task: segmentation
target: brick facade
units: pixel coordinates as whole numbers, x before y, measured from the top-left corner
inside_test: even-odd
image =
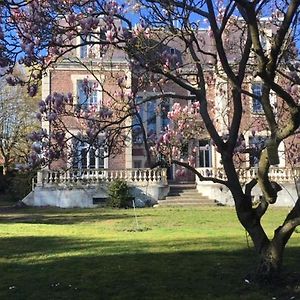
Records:
[[[228,132],[228,125],[232,117],[232,112],[231,93],[229,83],[217,76],[212,69],[206,73],[210,83],[207,87],[207,97],[209,108],[210,116],[214,121],[219,132],[225,136]],[[125,58],[124,54],[119,52],[111,57],[111,62],[95,61],[90,61],[90,63],[95,75],[101,82],[106,93],[102,95],[104,105],[109,100],[108,93],[114,93],[118,87],[115,79],[126,74],[129,85],[127,91],[133,90],[139,83],[139,80],[131,71]],[[44,79],[44,90],[49,93],[54,91],[65,93],[72,92],[76,97],[76,80],[82,79],[87,77],[92,78],[91,74],[74,62],[63,62],[57,65],[55,69],[49,71],[48,78]],[[253,99],[247,96],[243,96],[243,113],[240,133],[244,135],[245,142],[248,146],[252,138],[253,130],[255,130],[255,135],[265,137],[270,133],[261,129],[266,122],[262,111],[253,111]],[[142,145],[129,142],[122,153],[108,158],[107,167],[111,169],[132,168],[130,167],[142,168],[146,166],[145,150]],[[220,155],[213,146],[208,142],[208,148],[207,152],[199,153],[199,156],[209,155],[209,161],[207,167],[221,167],[221,160]],[[164,91],[182,95],[188,95],[187,91],[174,84],[166,83],[164,86]],[[283,157],[281,161],[282,166],[289,165],[285,160],[284,151],[295,143],[299,143],[300,140],[299,135],[294,138],[288,139],[286,143],[281,146]],[[143,97],[155,93],[155,86],[150,85],[142,87],[144,89],[137,94]],[[198,37],[204,39],[204,43],[209,50],[213,51],[213,45],[211,45],[206,32],[200,32]],[[243,88],[250,91],[254,84],[260,82],[250,76],[248,81]],[[75,130],[77,126],[76,120],[70,118],[67,121],[67,125]],[[180,179],[183,180],[194,180],[194,176],[188,173]],[[245,161],[242,166],[249,167],[249,154],[244,154]],[[184,47],[184,45],[174,43],[174,45],[169,45],[170,49],[175,49]],[[52,167],[62,167],[67,161],[62,161],[54,163]],[[172,99],[169,103],[179,102],[183,104],[188,102],[185,100]],[[176,166],[169,172],[175,180]],[[187,61],[189,58],[183,55],[181,59]],[[201,159],[199,158],[197,165],[201,167],[200,163]],[[157,135],[161,129],[157,128]],[[275,102],[281,102],[275,98]]]

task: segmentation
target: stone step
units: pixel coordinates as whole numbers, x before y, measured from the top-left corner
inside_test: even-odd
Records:
[[[165,200],[159,200],[158,202],[159,206],[194,206],[211,205],[215,205],[214,201],[213,201],[199,193],[194,183],[187,183],[185,184],[171,184],[170,186],[170,190]]]
[[[187,198],[179,197],[167,197],[163,200],[160,201],[175,201],[188,202],[192,201],[201,202],[211,202],[213,201],[209,199],[204,197],[193,197],[195,198],[191,197]]]
[[[158,202],[159,206],[193,206],[191,205],[198,206],[212,206],[216,204],[212,201],[190,201],[172,200],[159,200]]]
[[[193,191],[195,190],[191,190],[189,191],[170,191],[168,194],[168,196],[182,196],[187,195],[185,196],[201,195],[197,190]]]
[[[160,203],[175,203],[179,202],[186,203],[194,202],[197,203],[213,203],[215,202],[209,199],[188,199],[190,200],[186,199],[176,198],[174,199],[169,199],[159,200]]]
[[[169,184],[170,190],[183,190],[196,189],[196,184],[171,184],[170,186]]]

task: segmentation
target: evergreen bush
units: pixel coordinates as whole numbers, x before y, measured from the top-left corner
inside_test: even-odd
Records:
[[[128,185],[125,181],[118,179],[117,179],[110,184],[108,190],[108,206],[116,208],[127,208],[131,206],[132,206],[131,201],[133,198],[130,192],[130,189]]]

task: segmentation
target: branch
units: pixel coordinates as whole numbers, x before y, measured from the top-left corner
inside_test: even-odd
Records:
[[[292,219],[286,222],[284,226],[282,227],[280,231],[281,231],[281,234],[287,234],[292,230],[293,230],[298,226],[300,225],[300,217],[299,217]]]
[[[257,217],[260,220],[267,210],[269,205],[267,201],[266,202],[264,196],[260,203],[254,210]],[[253,179],[248,183],[246,184],[245,189],[245,194],[247,197],[251,197],[251,193],[253,188],[254,188],[257,183],[257,179]]]
[[[256,179],[252,179],[249,183],[246,184],[245,189],[245,194],[248,196],[250,196],[253,188],[254,188],[257,183],[257,180]]]
[[[275,75],[275,73],[277,65],[278,57],[280,53],[282,45],[290,28],[292,22],[295,17],[295,16],[300,5],[300,1],[298,0],[291,0],[287,11],[279,29],[278,30],[274,38],[274,41],[271,47],[270,57],[268,65],[268,69],[270,73]]]
[[[209,13],[209,17],[208,17],[211,27],[211,29],[214,35],[214,39],[216,44],[216,48],[219,56],[220,61],[224,70],[224,71],[228,77],[228,78],[232,83],[235,86],[237,82],[236,77],[228,61],[224,48],[221,33],[219,29],[217,24],[213,6],[211,0],[207,0],[207,4]]]
[[[188,164],[189,163],[179,161],[177,160],[173,160],[170,162],[184,167],[191,171],[196,175],[197,175],[200,181],[211,181],[215,183],[218,183],[224,185],[228,187],[229,184],[228,181],[223,180],[213,177],[205,177],[193,167]]]
[[[283,225],[276,229],[274,235],[274,239],[280,242],[282,245],[284,247],[290,238],[294,231],[296,227],[300,225],[300,197],[299,197],[296,202],[293,208],[287,216],[283,224]]]
[[[208,13],[205,11],[197,7],[197,5],[189,5],[184,1],[172,1],[172,5],[183,9],[187,11],[190,11],[203,17],[208,18]],[[163,6],[163,2],[165,1],[147,0],[147,2],[155,4],[158,4]]]

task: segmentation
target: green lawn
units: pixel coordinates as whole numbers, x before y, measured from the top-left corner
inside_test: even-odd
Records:
[[[230,300],[241,299],[257,300],[264,299],[291,299],[300,295],[285,289],[275,289],[259,290],[255,285],[246,283],[243,277],[252,271],[256,262],[251,243],[247,241],[245,233],[237,222],[233,209],[224,207],[212,208],[153,208],[137,210],[138,228],[135,219],[133,210],[83,209],[66,210],[50,209],[20,209],[13,211],[1,211],[0,219],[0,299],[39,299],[80,299],[84,300],[97,299],[160,299],[164,300],[175,299],[226,299]],[[285,265],[290,271],[299,271],[300,261],[300,233],[295,233],[286,252]],[[273,209],[264,219],[270,235],[276,224],[283,220],[287,209]]]

